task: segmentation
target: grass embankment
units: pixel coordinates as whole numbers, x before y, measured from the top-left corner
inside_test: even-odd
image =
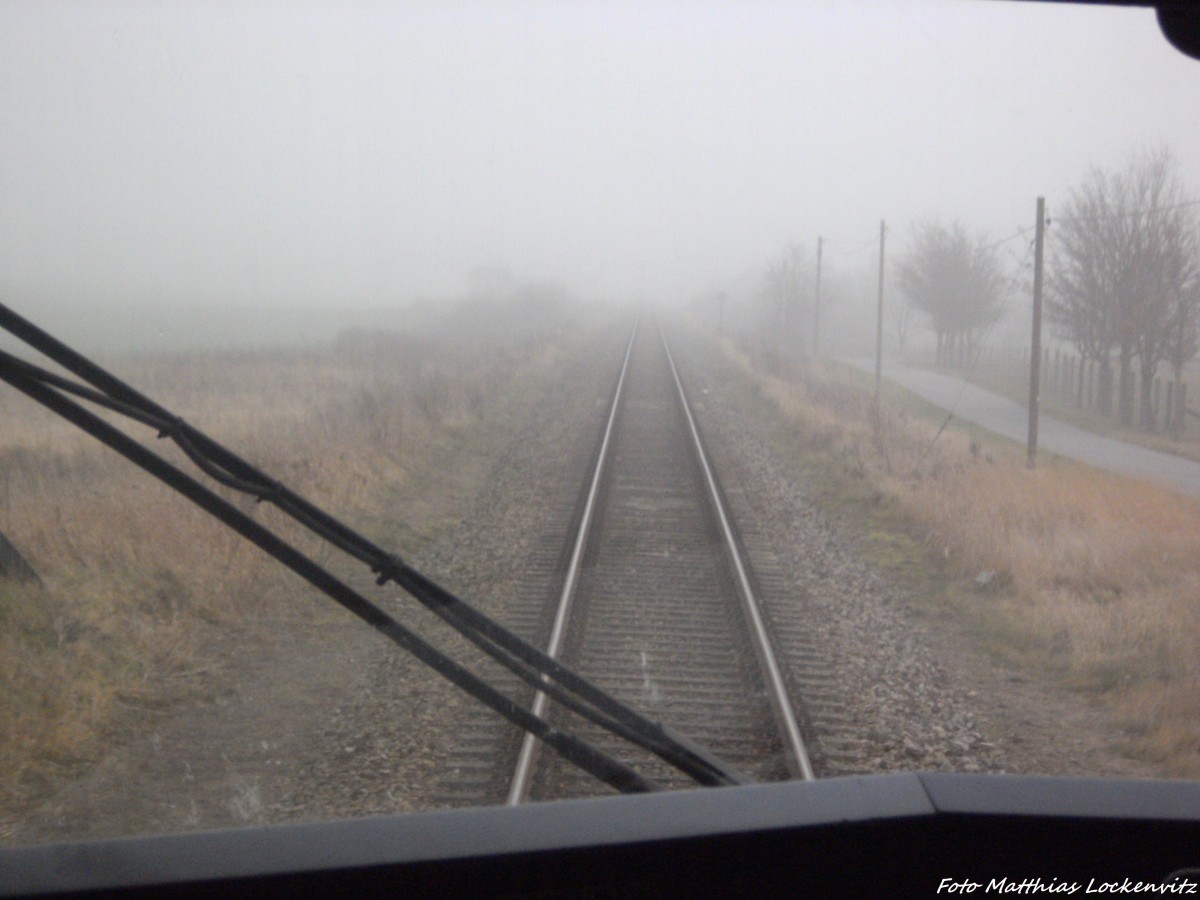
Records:
[[[939,421],[921,405],[893,396],[875,416],[871,393],[857,374],[817,364],[795,380],[765,374],[728,343],[723,348],[791,426],[800,453],[825,501],[861,524],[866,550],[901,577],[923,579],[920,593],[937,613],[957,620],[994,657],[1097,698],[1115,712],[1126,732],[1114,743],[1178,776],[1200,777],[1200,557],[1200,506],[1194,501],[1139,482],[1061,461],[1042,461],[1034,471],[1025,467],[1023,449],[1002,440],[950,428],[934,441]]]
[[[0,526],[39,572],[45,588],[0,581],[0,822],[55,778],[96,757],[107,744],[135,727],[144,713],[207,690],[217,641],[272,615],[284,614],[308,588],[269,558],[140,470],[7,388],[0,388]],[[212,353],[117,361],[110,365],[122,377],[307,498],[362,528],[374,539],[409,555],[427,533],[398,534],[393,499],[478,416],[484,405],[521,375],[551,362],[555,344],[541,339],[489,350],[348,341],[329,351]],[[318,547],[272,507],[226,492],[234,504],[311,552]],[[194,472],[177,449],[134,425],[127,432]]]

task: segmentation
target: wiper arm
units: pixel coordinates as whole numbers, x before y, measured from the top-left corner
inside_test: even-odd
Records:
[[[568,759],[620,791],[657,790],[655,784],[584,741],[559,731],[446,656],[315,562],[189,476],[76,403],[69,394],[99,405],[158,430],[160,438],[170,438],[201,470],[222,485],[270,503],[337,548],[370,566],[380,585],[391,580],[504,667],[571,710],[651,752],[704,785],[739,784],[750,780],[699,746],[633,710],[409,566],[403,559],[381,548],[55,338],[0,303],[0,326],[90,384],[81,385],[0,351],[0,378],[114,449],[216,517],[506,719],[538,737]]]

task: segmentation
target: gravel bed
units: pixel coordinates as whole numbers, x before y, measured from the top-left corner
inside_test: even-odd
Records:
[[[447,760],[476,702],[295,578],[295,607],[268,612],[259,620],[213,632],[200,701],[165,709],[130,711],[126,734],[114,736],[110,754],[92,765],[64,773],[40,801],[3,822],[0,840],[11,845],[351,817],[434,807]],[[396,500],[395,533],[414,536],[417,547],[396,547],[419,569],[500,619],[520,580],[521,563],[531,550],[542,510],[561,491],[575,491],[573,465],[579,446],[590,447],[597,415],[589,404],[609,393],[622,339],[618,328],[603,345],[568,348],[561,359],[503,386],[493,407],[449,442]],[[478,656],[395,588],[379,589],[362,567],[340,566],[336,570],[365,595],[390,603],[402,621],[472,666]]]
[[[1151,766],[1121,755],[1121,728],[1087,700],[1008,669],[988,658],[957,623],[936,621],[909,602],[903,591],[862,560],[855,528],[830,518],[815,502],[789,453],[778,414],[727,361],[715,359],[710,343],[693,336],[685,342],[688,388],[702,399],[699,421],[728,491],[734,483],[734,517],[752,518],[758,541],[766,534],[775,566],[787,572],[793,588],[782,603],[801,607],[815,644],[830,667],[839,714],[836,722],[822,724],[820,713],[814,714],[818,732],[855,747],[839,760],[829,753],[824,775],[923,770],[1028,774],[1154,776]]]

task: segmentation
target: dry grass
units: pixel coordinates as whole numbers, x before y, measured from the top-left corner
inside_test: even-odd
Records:
[[[292,602],[301,584],[264,555],[123,459],[62,423],[7,386],[0,386],[0,526],[42,576],[44,589],[0,581],[0,821],[60,772],[94,758],[113,736],[131,725],[127,710],[170,704],[201,689],[213,642],[226,627],[252,622]],[[543,363],[554,353],[552,342],[540,340],[483,352],[447,346],[406,355],[359,353],[339,343],[342,352],[196,354],[109,362],[120,376],[320,506],[351,521],[369,520],[448,434],[471,420],[521,368]],[[238,496],[233,502],[287,536],[297,534],[275,510]],[[174,447],[138,425],[125,430],[194,472]],[[299,546],[314,551],[316,540],[301,536]]]
[[[739,349],[724,347],[789,419],[800,423],[812,447],[829,446],[849,474],[866,479],[879,501],[893,505],[932,554],[965,579],[993,572],[988,591],[959,591],[950,613],[969,621],[983,642],[1009,660],[1097,697],[1114,709],[1127,729],[1130,751],[1160,762],[1168,773],[1200,777],[1200,578],[1200,507],[1192,500],[1132,480],[1067,463],[1045,463],[1031,471],[1013,446],[947,430],[934,442],[935,426],[887,402],[877,416],[870,396],[855,376],[816,364],[797,379],[784,379],[760,372]]]

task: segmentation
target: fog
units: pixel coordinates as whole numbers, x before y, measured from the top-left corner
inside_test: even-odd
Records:
[[[742,289],[790,241],[812,250],[822,234],[828,271],[848,285],[874,263],[880,219],[890,223],[889,251],[902,255],[910,223],[938,214],[1001,238],[1033,224],[1035,196],[1047,195],[1050,212],[1092,165],[1118,168],[1139,148],[1169,146],[1187,183],[1200,185],[1200,65],[1167,45],[1151,11],[998,2],[890,3],[58,3],[39,1],[0,4],[0,298],[32,314],[92,307],[171,312],[186,308],[405,309],[417,301],[462,296],[481,267],[507,270],[530,281],[565,285],[585,300],[683,303],[707,292]]]

